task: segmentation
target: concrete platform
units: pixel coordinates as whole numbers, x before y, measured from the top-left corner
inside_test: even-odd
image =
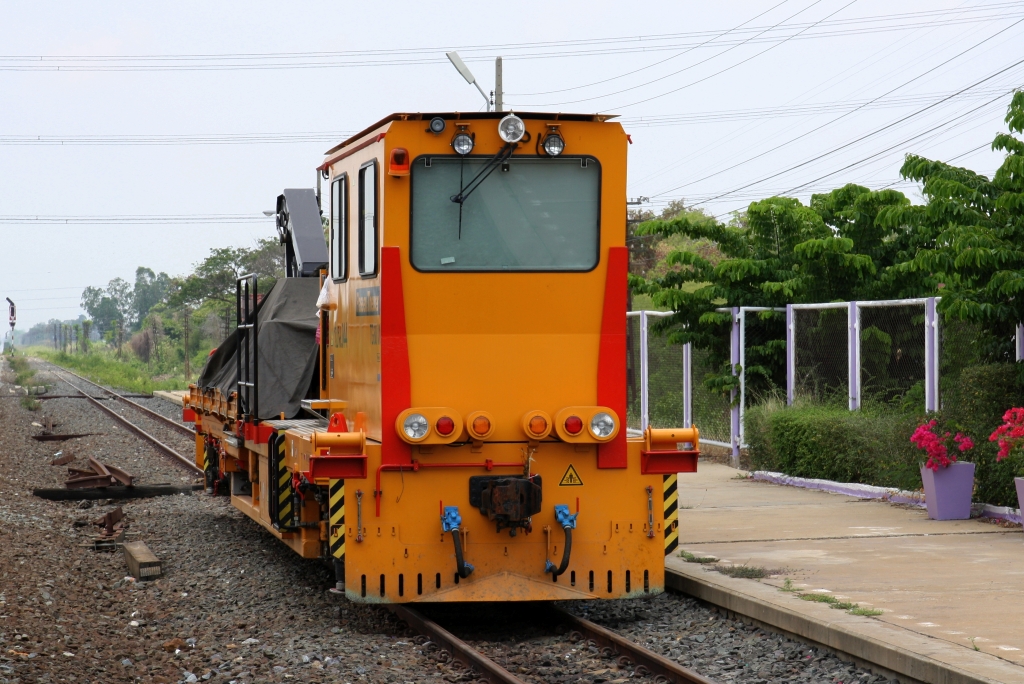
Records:
[[[701,462],[698,473],[679,475],[680,550],[717,557],[724,563],[780,569],[779,575],[763,580],[735,579],[675,556],[667,559],[671,586],[907,677],[927,682],[1024,682],[1024,533],[1019,526],[1008,528],[981,521],[930,521],[922,509],[748,480],[731,467]],[[854,616],[779,590],[787,577],[799,592],[827,594],[884,612],[878,617]]]
[[[182,398],[189,393],[186,391],[170,391],[158,390],[153,392],[153,396],[163,399],[172,403],[179,408],[183,406]]]

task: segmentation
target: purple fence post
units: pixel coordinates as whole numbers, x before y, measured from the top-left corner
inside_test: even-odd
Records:
[[[860,406],[861,395],[860,388],[860,337],[859,330],[860,326],[858,305],[856,301],[850,301],[848,305],[848,372],[849,394],[849,411],[858,410]]]
[[[1024,323],[1019,323],[1016,328],[1015,340],[1016,356],[1016,361],[1019,362],[1024,360]]]
[[[730,426],[730,440],[732,447],[731,466],[739,468],[740,446],[740,411],[738,391],[734,388],[730,393],[731,406],[730,411],[731,415]],[[730,347],[730,362],[733,376],[738,375],[737,368],[740,363],[740,329],[741,321],[739,308],[734,306],[731,310],[732,321]]]
[[[692,343],[686,343],[683,347],[683,367],[684,376],[683,397],[684,427],[690,428],[693,423],[693,412],[692,408],[693,390],[692,365]]]
[[[925,308],[925,411],[930,412],[937,411],[939,407],[939,389],[938,385],[939,359],[938,325],[936,311],[936,297],[926,298]]]
[[[786,304],[786,377],[787,405],[791,406],[794,402],[795,388],[796,359],[795,328],[795,312],[792,304]]]
[[[646,310],[640,311],[640,375],[641,379],[640,386],[640,426],[641,432],[645,432],[649,424],[649,369],[648,346],[648,319]]]

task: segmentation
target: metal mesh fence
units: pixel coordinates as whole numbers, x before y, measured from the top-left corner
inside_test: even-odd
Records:
[[[684,423],[684,395],[685,385],[683,345],[671,344],[668,339],[669,330],[661,334],[654,331],[653,321],[650,321],[650,328],[648,336],[648,368],[649,372],[648,407],[650,425],[657,428],[681,427]]]
[[[785,368],[786,358],[785,311],[744,311],[743,316],[743,326],[741,342],[743,349],[742,357],[744,406],[748,407],[763,401],[769,396],[778,395],[784,396],[786,384]]]
[[[628,429],[641,430],[641,369],[640,357],[641,343],[641,322],[639,316],[629,316],[627,320],[627,412],[626,423]]]
[[[715,361],[710,350],[694,349],[691,356],[692,386],[692,402],[693,424],[699,428],[702,439],[730,443],[730,399],[728,394],[708,386],[708,380],[728,371]],[[728,349],[730,342],[727,333],[721,340],[724,349]]]
[[[961,321],[944,322],[940,317],[939,329],[940,341],[939,361],[940,365],[939,383],[940,393],[940,408],[957,408],[951,404],[956,401],[958,394],[955,390],[963,371],[971,367],[986,363],[986,348],[978,342],[983,336],[979,326]]]
[[[849,395],[848,351],[848,310],[845,304],[842,308],[826,309],[794,309],[795,325],[795,398],[812,401],[817,403],[846,402]]]
[[[925,308],[923,304],[889,305],[882,307],[860,306],[860,376],[862,401],[876,401],[923,408],[925,401]]]

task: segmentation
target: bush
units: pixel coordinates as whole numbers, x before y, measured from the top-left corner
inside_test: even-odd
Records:
[[[916,427],[926,420],[924,415],[899,408],[897,404],[867,403],[861,411],[849,412],[845,406],[801,403],[789,408],[779,399],[773,398],[747,411],[745,431],[753,468],[780,472],[793,476],[825,479],[915,490],[921,487],[919,468],[925,457],[909,440]],[[964,458],[976,464],[974,500],[995,505],[1017,507],[1013,477],[1024,475],[1024,455],[1018,452],[1001,462],[996,461],[998,446],[987,438],[1001,423],[1004,412],[1012,406],[1024,406],[1024,387],[1015,364],[989,364],[964,368],[943,393],[943,406],[938,418],[940,431],[961,432],[972,437],[976,445]]]
[[[911,489],[918,489],[921,485],[919,463],[922,459],[909,439],[919,422],[913,415],[895,412],[882,405],[867,405],[861,411],[851,412],[843,406],[806,403],[787,408],[780,400],[773,399],[746,411],[746,433],[752,465],[755,469],[775,471],[794,476]]]
[[[940,421],[945,430],[959,431],[972,437],[976,445],[967,458],[976,464],[975,488],[975,500],[996,505],[1018,507],[1013,477],[1024,475],[1024,455],[1018,451],[1001,462],[996,461],[998,445],[988,440],[989,436],[1002,422],[1002,416],[1008,408],[1024,406],[1024,387],[1017,364],[998,363],[963,368],[944,398]]]

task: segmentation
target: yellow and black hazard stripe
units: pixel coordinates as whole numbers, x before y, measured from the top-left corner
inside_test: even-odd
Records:
[[[345,552],[345,488],[343,479],[330,479],[329,484],[329,540],[331,556],[343,561]]]
[[[276,522],[278,526],[290,526],[292,522],[292,498],[291,473],[286,467],[286,440],[284,430],[279,430],[275,442],[275,474],[277,479],[276,492],[277,499]]]
[[[677,474],[663,475],[664,546],[665,556],[670,554],[678,547],[678,509]]]

